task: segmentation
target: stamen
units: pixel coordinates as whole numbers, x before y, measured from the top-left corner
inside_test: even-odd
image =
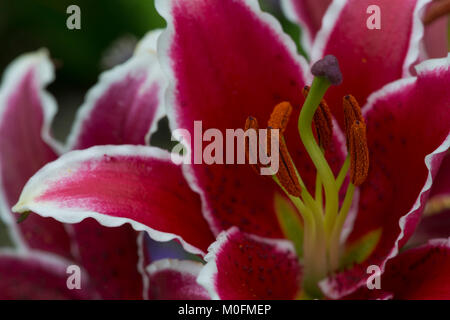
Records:
[[[288,102],[282,102],[275,107],[272,113],[268,122],[268,126],[273,128],[276,129],[280,129],[280,133],[283,134],[287,126],[289,119],[290,116],[292,112],[292,107],[290,103]]]
[[[282,134],[279,134],[279,156],[280,158],[278,171],[275,175],[278,179],[281,186],[291,195],[295,197],[301,197],[301,186],[297,176],[295,167],[288,151],[288,149]],[[277,126],[277,127],[267,126],[267,140],[265,153],[269,156],[271,156],[271,148],[272,130],[276,129],[282,132],[285,130],[292,108],[289,103],[281,103],[275,107],[269,122]],[[258,161],[255,165],[250,159],[257,159],[256,157],[257,151],[256,146],[251,143],[247,135],[245,138],[245,143],[246,157],[253,170],[258,174],[262,165]],[[258,141],[263,137],[258,135],[258,123],[255,117],[248,117],[245,124],[245,129],[246,131],[250,129],[256,130],[257,134],[258,143],[261,148],[264,144]]]
[[[331,112],[326,101],[322,99],[317,109],[313,119],[319,142],[319,144],[323,149],[327,149],[331,143],[332,137],[333,126]],[[309,86],[306,86],[302,89],[302,93],[305,98],[308,96],[310,88]]]
[[[369,153],[367,144],[366,133],[366,127],[364,123],[360,121],[356,120],[351,128],[351,134],[349,138],[350,166],[350,179],[352,183],[356,186],[360,186],[366,179],[368,174],[369,164]]]
[[[301,196],[301,187],[298,179],[296,174],[294,165],[290,156],[285,142],[283,138],[280,138],[279,144],[280,150],[279,155],[280,153],[280,164],[278,172],[276,175],[279,180],[281,184],[292,196],[299,197]]]
[[[358,121],[365,124],[364,118],[363,118],[359,104],[355,98],[351,95],[346,95],[343,99],[344,122],[344,127],[346,135],[347,148],[349,148],[349,141],[351,133],[351,128],[355,121]]]

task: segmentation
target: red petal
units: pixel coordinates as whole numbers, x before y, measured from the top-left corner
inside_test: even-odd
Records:
[[[346,1],[336,1],[331,5],[324,18],[326,23],[318,34],[312,50],[311,59],[314,62],[329,54],[335,55],[338,59],[343,75],[343,81],[342,85],[330,88],[326,95],[327,100],[340,125],[343,125],[342,97],[348,94],[354,95],[361,105],[365,104],[368,96],[374,91],[391,82],[409,74],[409,69],[412,63],[416,62],[419,52],[419,43],[423,34],[423,27],[420,17],[421,10],[427,0],[407,0],[403,1],[381,0],[350,0]],[[381,29],[368,30],[367,21],[371,15],[366,12],[370,5],[379,5],[381,18]]]
[[[67,280],[72,273],[67,269],[71,264],[64,260],[48,254],[40,253],[33,253],[22,255],[10,252],[0,252],[0,299],[48,300],[59,299],[88,299],[99,298],[88,282],[87,274],[81,269],[81,289],[68,289]]]
[[[21,56],[12,63],[5,72],[0,94],[0,181],[0,206],[2,216],[11,228],[18,245],[22,247],[28,247],[56,253],[67,257],[71,256],[69,238],[63,225],[51,219],[47,219],[34,215],[30,216],[18,226],[15,222],[17,216],[13,216],[10,209],[17,201],[21,191],[27,180],[40,168],[48,162],[56,159],[57,143],[51,138],[50,133],[51,120],[56,112],[56,105],[53,99],[44,89],[54,78],[53,67],[45,50]]]
[[[30,210],[44,216],[51,216],[62,222],[77,223],[87,217],[92,217],[105,226],[113,227],[129,223],[138,231],[147,231],[151,237],[158,241],[180,240],[187,250],[194,253],[202,253],[214,239],[201,214],[200,198],[190,190],[182,174],[181,167],[173,163],[169,154],[157,148],[138,146],[106,146],[68,153],[43,168],[27,183],[14,210],[22,212]],[[173,154],[174,160],[181,160]]]
[[[233,228],[220,234],[217,241],[209,248],[209,252],[205,259],[208,263],[200,273],[198,280],[209,292],[212,298],[219,299],[249,300],[258,299],[295,299],[300,292],[301,270],[298,259],[290,242],[283,240],[270,240],[242,233],[237,228]]]
[[[364,264],[340,275],[324,286],[330,296],[335,297],[349,293],[363,283],[367,277],[366,266],[372,264],[379,265],[382,270],[387,257],[395,256],[409,238],[416,227],[429,194],[432,183],[440,164],[450,145],[450,114],[447,109],[450,104],[450,93],[441,83],[450,83],[450,58],[431,60],[419,66],[418,77],[398,81],[387,86],[369,98],[369,105],[364,113],[367,123],[367,136],[370,153],[370,168],[367,181],[361,186],[360,194],[359,211],[352,231],[347,242],[355,241],[370,231],[382,228],[381,240],[371,256]]]
[[[78,244],[79,256],[79,262],[91,277],[91,282],[103,299],[143,299],[143,281],[142,276],[139,272],[139,261],[137,237],[138,233],[130,226],[126,225],[115,228],[109,228],[101,226],[95,221],[90,218],[77,224],[73,225],[74,230],[73,239]]]
[[[390,261],[386,265],[386,270],[381,279],[381,284],[383,289],[393,293],[394,299],[439,299],[450,300],[450,238],[448,239],[432,240],[426,245],[419,248],[408,250]]]
[[[322,25],[322,19],[328,7],[332,1],[330,0],[282,0],[283,9],[287,17],[294,22],[298,23],[300,25],[302,32],[302,45],[305,50],[310,51],[313,42]]]
[[[151,264],[147,269],[150,278],[149,291],[149,298],[153,300],[209,300],[210,298],[207,291],[197,283],[196,279],[203,265],[201,263],[185,260],[163,259],[165,260],[159,260]]]

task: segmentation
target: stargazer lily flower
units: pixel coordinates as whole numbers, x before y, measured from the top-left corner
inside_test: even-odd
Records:
[[[90,218],[76,225],[64,225],[52,219],[45,219],[37,215],[30,215],[20,224],[15,223],[18,216],[14,216],[9,209],[19,198],[20,193],[27,180],[42,166],[54,160],[65,150],[82,149],[101,144],[145,144],[147,135],[156,129],[156,124],[162,113],[161,105],[164,84],[155,53],[149,48],[156,47],[156,33],[151,33],[142,42],[133,57],[124,64],[102,74],[98,83],[88,92],[85,102],[80,109],[66,148],[61,147],[51,136],[50,129],[52,119],[56,112],[56,102],[44,89],[54,78],[53,66],[45,50],[21,56],[12,63],[5,72],[0,93],[0,200],[1,218],[9,226],[15,249],[2,251],[0,255],[0,298],[23,298],[34,299],[57,298],[83,298],[138,299],[147,296],[147,276],[144,272],[146,260],[143,236],[128,226],[113,228],[102,227]],[[74,264],[82,267],[82,290],[68,290],[66,285],[67,267]]]
[[[409,74],[410,68],[417,59],[423,31],[420,14],[427,1],[404,0],[400,9],[397,2],[353,0],[332,2],[312,47],[312,75],[307,62],[296,53],[295,46],[274,18],[260,10],[257,1],[191,0],[161,0],[156,2],[158,10],[169,25],[158,41],[158,53],[162,67],[170,82],[166,95],[166,106],[171,128],[188,130],[194,136],[194,121],[202,120],[203,128],[230,129],[257,127],[254,119],[280,131],[280,171],[271,179],[256,175],[250,166],[236,165],[174,164],[169,153],[147,146],[105,146],[70,152],[44,167],[29,180],[14,208],[16,212],[32,212],[67,223],[76,223],[88,217],[110,226],[128,223],[159,241],[177,239],[186,250],[204,257],[206,266],[191,268],[179,261],[169,272],[182,271],[178,281],[173,281],[173,297],[178,297],[177,288],[184,288],[196,297],[205,297],[205,287],[211,298],[248,299],[341,298],[352,294],[365,297],[364,287],[368,278],[367,267],[374,265],[386,272],[388,287],[368,292],[373,298],[405,297],[396,275],[400,268],[409,267],[408,280],[433,267],[434,260],[448,255],[448,241],[434,242],[391,260],[410,237],[419,221],[439,166],[449,146],[450,95],[446,87],[450,82],[450,57],[427,61],[417,66],[415,77]],[[383,3],[383,28],[374,32],[366,28],[365,9],[374,2]],[[429,287],[413,297],[449,297],[448,285],[438,292],[432,280]],[[446,260],[443,268],[435,268],[436,279],[445,279]],[[149,268],[150,274],[157,276],[158,264]],[[420,268],[411,268],[418,259],[424,262]],[[196,274],[199,285],[192,284]],[[186,148],[192,151],[193,146],[187,143]]]

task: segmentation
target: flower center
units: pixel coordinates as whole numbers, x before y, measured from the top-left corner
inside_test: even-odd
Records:
[[[278,172],[274,175],[273,179],[297,209],[286,216],[277,212],[281,226],[287,238],[293,241],[296,246],[297,252],[304,265],[303,286],[303,295],[314,298],[323,296],[317,282],[339,269],[343,251],[340,241],[343,226],[351,206],[355,189],[365,181],[369,166],[369,156],[366,138],[366,126],[356,99],[350,95],[343,97],[343,104],[348,155],[338,175],[334,175],[324,155],[332,140],[333,125],[330,111],[323,97],[330,85],[340,83],[342,78],[335,57],[327,56],[312,66],[312,73],[316,76],[311,86],[303,88],[302,92],[306,99],[299,116],[298,127],[301,140],[317,171],[315,193],[311,194],[306,187],[302,178],[302,171],[296,168],[289,152],[283,136],[292,110],[291,105],[287,102],[281,103],[275,107],[268,123],[268,129],[278,129],[280,164]],[[258,129],[256,118],[249,117],[246,123],[246,129]],[[350,180],[346,188],[344,200],[339,201],[339,194],[345,186],[344,181],[348,175]],[[251,154],[252,146],[247,145],[246,150]],[[301,216],[301,223],[298,218],[297,211]],[[267,147],[267,154],[272,151]]]

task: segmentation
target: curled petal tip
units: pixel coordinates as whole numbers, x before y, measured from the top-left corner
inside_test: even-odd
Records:
[[[311,67],[311,72],[314,76],[323,77],[327,78],[330,82],[330,83],[334,85],[338,85],[342,83],[343,78],[340,69],[338,61],[336,57],[332,55],[327,55],[322,59],[313,64],[312,69]]]

